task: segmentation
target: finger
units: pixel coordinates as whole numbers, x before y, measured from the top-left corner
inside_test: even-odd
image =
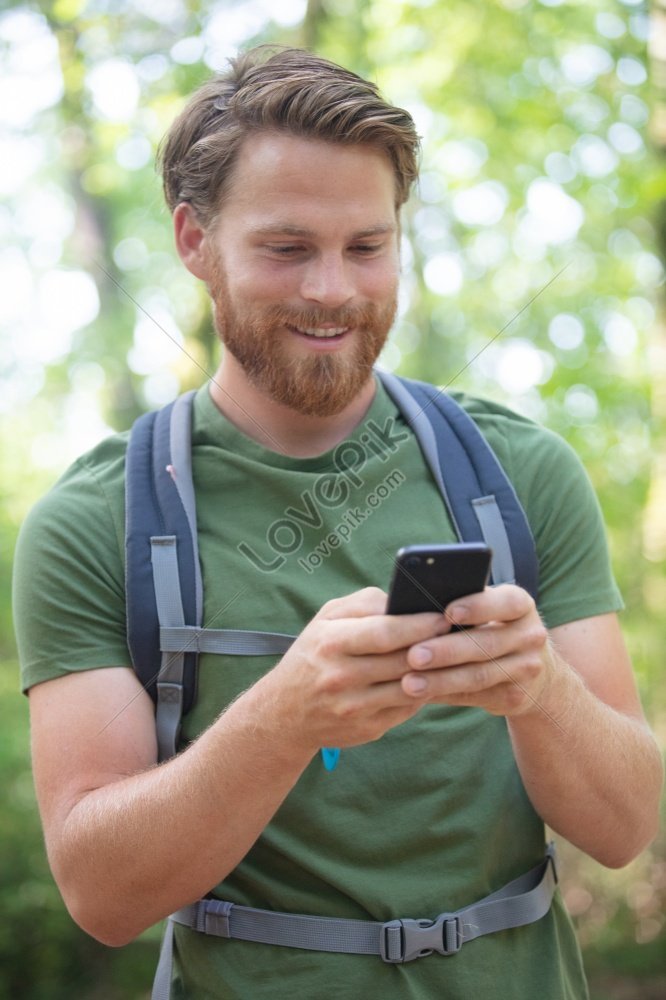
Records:
[[[312,620],[337,620],[347,618],[357,618],[375,615],[385,615],[388,597],[386,592],[376,587],[367,587],[347,595],[331,599],[324,604]],[[450,626],[442,612],[428,612],[438,618],[439,634],[450,631]],[[390,617],[407,617],[402,615]]]
[[[437,637],[413,646],[407,653],[407,662],[412,670],[437,670],[443,668],[451,668],[469,663],[491,661],[514,652],[519,639],[509,628],[494,623],[490,626],[483,626],[460,632],[454,632],[444,637]]]
[[[526,707],[531,708],[538,707],[538,699],[530,696],[529,692],[523,692],[518,685],[511,682],[507,682],[484,691],[452,694],[440,698],[428,697],[427,704],[445,704],[451,706],[461,706],[473,708],[480,708],[492,715],[501,715],[506,716],[520,714]]]
[[[412,711],[418,710],[418,704],[415,709],[415,699],[413,695],[406,693],[399,678],[398,680],[381,683],[357,692],[351,696],[348,707],[351,711],[358,711],[370,716],[380,713],[390,711],[403,712],[407,710]]]
[[[508,681],[485,691],[456,694],[452,694],[442,698],[427,697],[427,703],[440,703],[449,705],[481,708],[489,713],[494,715],[515,716],[531,712],[539,712],[557,728],[562,729],[558,722],[540,702],[539,694],[533,692],[516,682]]]
[[[417,670],[430,670],[463,665],[467,663],[479,663],[498,660],[516,653],[540,658],[547,643],[547,631],[537,614],[513,623],[503,623],[493,622],[487,625],[452,633],[444,637],[437,637],[417,645],[408,651],[407,657],[410,668]]]
[[[444,610],[444,615],[449,624],[470,626],[484,624],[491,621],[502,622],[515,621],[536,610],[534,600],[524,589],[511,584],[503,584],[496,587],[487,587],[483,592],[471,595],[453,602]]]
[[[426,612],[412,615],[367,615],[361,618],[336,620],[326,631],[329,640],[336,644],[338,652],[353,656],[360,656],[370,654],[385,654],[407,649],[416,644],[441,635],[449,631],[449,625],[438,612]]]
[[[408,663],[405,649],[400,649],[390,653],[363,655],[350,655],[336,661],[335,668],[341,673],[345,674],[345,687],[358,688],[366,688],[381,685],[385,685],[395,681],[399,683],[402,677],[411,670]]]
[[[410,671],[404,649],[394,653],[378,655],[350,656],[342,655],[328,658],[320,663],[313,657],[313,662],[318,669],[315,683],[320,696],[354,695],[359,692],[368,691],[396,682],[399,688],[401,678]]]
[[[441,700],[449,702],[451,698],[471,698],[470,704],[492,704],[497,697],[497,693],[501,688],[503,701],[515,699],[514,708],[521,706],[524,699],[534,698],[541,688],[546,665],[537,657],[516,654],[498,659],[423,673],[407,674],[402,679],[403,690],[435,702]]]
[[[386,608],[387,598],[386,592],[377,587],[367,587],[358,591],[329,600],[323,605],[315,616],[315,619],[334,619],[358,617],[383,614]]]

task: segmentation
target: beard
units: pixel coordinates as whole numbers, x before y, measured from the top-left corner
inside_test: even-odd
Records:
[[[322,308],[295,309],[282,305],[238,308],[233,302],[220,261],[216,261],[209,290],[213,304],[216,330],[224,346],[240,364],[249,381],[276,402],[305,415],[327,416],[339,413],[356,397],[371,377],[373,366],[385,343],[394,320],[397,307],[396,292],[384,303],[327,310]],[[299,356],[289,350],[283,339],[292,336],[285,328],[309,329],[322,327],[327,324],[349,328],[354,338],[351,348],[331,353],[315,351]]]

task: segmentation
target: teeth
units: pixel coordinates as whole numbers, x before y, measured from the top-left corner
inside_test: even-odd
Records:
[[[319,338],[328,338],[338,336],[345,332],[346,328],[334,328],[330,329],[310,328],[299,329],[300,332],[309,336],[313,336]]]

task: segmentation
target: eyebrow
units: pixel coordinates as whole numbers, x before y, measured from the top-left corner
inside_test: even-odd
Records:
[[[308,238],[316,237],[317,233],[313,230],[291,224],[276,223],[272,224],[259,226],[251,230],[253,236],[286,236]],[[352,235],[351,240],[365,239],[377,236],[389,235],[397,231],[397,225],[393,223],[381,223],[356,232]]]

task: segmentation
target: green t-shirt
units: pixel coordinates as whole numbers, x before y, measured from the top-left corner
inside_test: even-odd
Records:
[[[376,742],[343,751],[337,769],[328,773],[317,755],[254,846],[214,893],[239,904],[282,911],[384,921],[398,917],[432,917],[478,900],[533,866],[543,856],[544,830],[527,797],[511,751],[505,720],[471,708],[429,706]],[[298,633],[325,601],[368,585],[387,586],[396,549],[407,544],[456,540],[441,497],[409,428],[380,386],[365,418],[346,441],[320,456],[301,460],[267,450],[243,435],[218,412],[205,388],[198,392],[194,407],[193,466],[207,626]],[[175,997],[320,1000],[324,997],[431,1000],[496,997],[554,1000],[587,996],[575,936],[558,893],[548,915],[532,925],[479,938],[451,957],[435,956],[395,967],[373,957],[330,954],[211,938],[177,927]],[[15,610],[24,688],[67,672],[129,663],[125,634],[124,575],[124,461],[127,436],[118,434],[78,460],[31,513],[22,530],[16,561]],[[611,574],[598,504],[577,458],[559,437],[495,404],[456,395],[487,438],[514,485],[534,532],[540,567],[539,609],[548,627],[618,609],[622,604]],[[276,657],[236,657],[205,654],[200,657],[198,701],[182,727],[185,742],[193,739],[238,695],[275,664]]]

